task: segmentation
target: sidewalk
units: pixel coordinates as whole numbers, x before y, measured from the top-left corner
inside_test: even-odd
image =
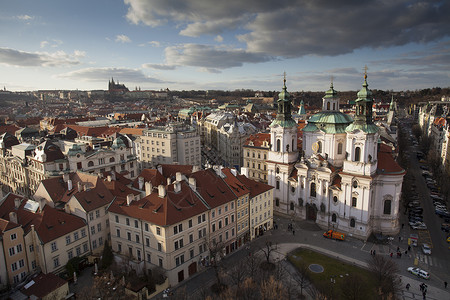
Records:
[[[306,244],[292,243],[285,243],[283,244],[279,244],[277,250],[272,253],[274,253],[273,258],[276,260],[282,260],[289,253],[294,250],[298,248],[304,248],[308,249],[313,250],[331,257],[344,261],[348,263],[357,265],[363,268],[367,268],[367,263],[341,254],[336,253],[332,251],[311,245]],[[408,277],[400,275],[404,287],[408,282],[411,286],[408,292],[405,287],[399,299],[423,299],[422,294],[419,287],[422,282],[426,284],[429,283],[425,280],[412,279]],[[442,289],[428,285],[426,299],[435,300],[450,299],[450,293],[448,290]]]

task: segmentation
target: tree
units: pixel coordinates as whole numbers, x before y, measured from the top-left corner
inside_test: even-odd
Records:
[[[276,280],[272,275],[269,279],[261,283],[261,299],[272,300],[281,299],[285,299],[285,292],[283,288],[283,286],[281,282]]]
[[[296,271],[292,276],[292,277],[297,284],[300,289],[300,297],[303,298],[303,290],[307,288],[310,284],[310,272],[308,267],[305,262],[300,262],[296,267]]]
[[[342,294],[344,298],[350,300],[354,300],[363,299],[365,295],[364,294],[364,282],[362,278],[359,274],[355,273],[357,274],[349,274],[351,275],[345,277],[341,286]]]
[[[385,256],[375,255],[368,261],[368,268],[373,274],[377,283],[377,287],[380,295],[383,298],[389,297],[395,295],[400,291],[401,287],[401,279],[399,275],[398,276],[399,270],[397,264],[391,259],[386,258]]]
[[[239,291],[240,286],[243,282],[244,280],[247,276],[248,272],[245,261],[241,260],[236,264],[236,265],[226,271],[231,281],[237,288]]]
[[[210,263],[214,271],[216,278],[216,283],[215,287],[218,292],[220,292],[224,287],[221,278],[221,272],[223,267],[221,263],[220,262],[222,259],[224,255],[223,250],[224,247],[222,242],[218,242],[214,239],[212,240],[211,240],[207,243],[210,256]]]
[[[101,262],[101,268],[103,269],[107,269],[112,263],[114,259],[114,255],[112,251],[111,247],[108,242],[109,241],[106,241],[104,247]]]
[[[265,247],[262,247],[261,250],[264,254],[266,259],[266,261],[268,264],[272,262],[270,262],[270,257],[271,253],[277,249],[277,244],[274,244],[270,241],[266,241],[265,243]]]

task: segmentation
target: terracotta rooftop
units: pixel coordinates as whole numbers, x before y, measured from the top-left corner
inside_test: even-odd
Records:
[[[392,148],[388,145],[384,144],[380,144],[380,147],[378,151],[378,157],[377,172],[382,175],[401,175],[406,173],[406,172],[395,160],[392,154],[393,152]]]
[[[31,296],[35,296],[41,299],[62,286],[68,282],[52,273],[45,274],[41,273],[36,276],[26,285],[21,289],[21,292],[32,299]],[[35,282],[32,285],[31,282]]]
[[[193,166],[191,165],[182,165],[166,164],[162,164],[158,166],[160,166],[162,173],[165,179],[169,178],[173,179],[176,177],[176,173],[179,172],[184,175],[188,175],[192,173],[193,171]]]
[[[17,224],[7,220],[0,218],[0,235],[3,235],[3,232],[7,231],[16,227],[21,226]]]
[[[237,175],[238,179],[250,190],[250,197],[252,198],[263,193],[272,189],[274,189],[275,188],[267,184],[250,179],[243,175]]]
[[[139,177],[140,177],[144,178],[144,182],[149,182],[151,183],[153,187],[157,187],[159,185],[166,185],[167,183],[166,179],[164,177],[158,170],[154,169],[144,169],[139,175],[133,182],[132,186],[137,189],[139,189]],[[145,190],[145,186],[141,190]]]
[[[253,134],[248,137],[244,144],[244,146],[249,147],[257,147],[262,148],[263,146],[263,142],[267,140],[267,144],[270,144],[270,133],[256,133],[258,134]],[[265,147],[263,148],[267,148],[269,147]]]
[[[250,191],[232,172],[229,168],[223,168],[222,171],[226,177],[222,178],[231,189],[234,194],[238,197],[245,195],[250,193]]]

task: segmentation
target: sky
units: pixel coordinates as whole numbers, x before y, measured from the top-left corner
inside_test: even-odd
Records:
[[[124,83],[131,91],[138,87],[142,90],[229,90],[244,89],[275,91],[281,90],[285,71],[288,91],[327,91],[332,80],[335,90],[360,90],[366,65],[369,88],[396,91],[450,86],[450,1],[446,0],[232,0],[221,1],[201,0],[0,0],[0,87],[12,91],[26,91],[42,89],[69,90],[106,90],[110,79]]]

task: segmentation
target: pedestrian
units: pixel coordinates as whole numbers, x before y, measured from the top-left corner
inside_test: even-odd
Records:
[[[406,288],[409,292],[410,285],[408,282],[406,285]]]
[[[370,253],[370,255],[373,255],[373,250],[371,250]]]
[[[446,289],[448,284],[447,281],[444,281],[444,286]]]
[[[423,288],[423,283],[421,283],[420,286],[420,290],[422,293],[424,286]]]
[[[398,237],[399,243],[401,240],[401,236]]]
[[[375,257],[376,254],[376,250],[373,250],[373,254]]]
[[[400,247],[397,247],[397,252],[399,252],[400,251]]]
[[[405,254],[406,256],[408,251],[406,250],[405,250]]]
[[[411,246],[409,244],[408,246],[408,251],[412,250],[411,249]]]
[[[393,253],[391,251],[390,255],[391,259],[393,257]]]

